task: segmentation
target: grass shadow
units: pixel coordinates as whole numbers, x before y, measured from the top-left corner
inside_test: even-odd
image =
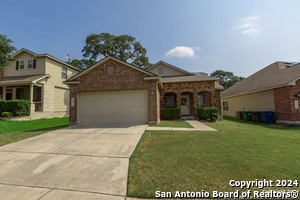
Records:
[[[46,128],[34,129],[23,131],[26,132],[33,132],[46,131],[44,132],[49,131],[65,128],[69,126],[67,125],[60,125],[62,126],[47,127]]]
[[[224,120],[225,120],[237,123],[245,124],[249,124],[262,127],[272,129],[281,130],[279,129],[288,130],[300,130],[300,127],[291,127],[286,124],[272,123],[273,124],[261,123],[251,121],[243,120],[237,120],[236,118],[228,117],[224,116]]]

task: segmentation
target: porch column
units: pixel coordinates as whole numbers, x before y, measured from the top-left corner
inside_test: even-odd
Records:
[[[193,116],[197,116],[198,101],[198,95],[195,91],[195,93],[193,93],[193,104],[194,108],[193,109]]]
[[[178,91],[176,94],[176,99],[177,107],[180,108],[181,108],[181,95]]]
[[[35,104],[33,102],[33,84],[30,84],[29,96],[30,106],[30,113],[34,113],[35,109]]]
[[[15,100],[16,98],[16,92],[17,88],[12,88],[12,99]]]
[[[6,101],[6,86],[1,87],[3,88],[3,89],[2,93],[3,92],[2,96],[4,101],[5,99]]]

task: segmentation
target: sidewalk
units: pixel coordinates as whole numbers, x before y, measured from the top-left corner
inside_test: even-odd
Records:
[[[146,130],[161,130],[178,131],[218,131],[214,129],[196,120],[184,120],[187,122],[192,126],[194,127],[192,128],[181,128],[165,127],[147,127]]]

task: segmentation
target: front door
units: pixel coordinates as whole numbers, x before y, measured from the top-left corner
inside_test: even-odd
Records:
[[[190,96],[188,95],[182,95],[181,98],[181,109],[182,115],[190,115]]]

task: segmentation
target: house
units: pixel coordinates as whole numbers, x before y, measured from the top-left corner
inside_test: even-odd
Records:
[[[293,123],[300,123],[300,111],[299,107],[300,89],[300,63],[275,62],[229,88],[222,92],[223,110],[224,116],[228,116],[235,117],[237,111],[275,111],[276,122]]]
[[[203,106],[209,107],[214,106],[219,107],[219,114],[221,119],[221,103],[220,92],[223,87],[218,84],[215,79],[204,74],[194,74],[161,61],[154,65],[146,71],[112,57],[106,57],[94,65],[64,82],[70,86],[70,124],[96,124],[127,123],[138,124],[142,123],[157,124],[160,120],[160,110],[163,108],[180,107],[184,116],[192,116],[196,117],[196,108]]]
[[[4,100],[23,99],[30,100],[31,107],[30,116],[31,119],[50,117],[60,117],[68,115],[69,95],[69,89],[63,82],[72,76],[80,72],[80,70],[48,54],[37,54],[26,49],[22,49],[15,53],[10,59],[10,64],[3,69],[5,70],[1,73],[0,80],[0,100]]]

